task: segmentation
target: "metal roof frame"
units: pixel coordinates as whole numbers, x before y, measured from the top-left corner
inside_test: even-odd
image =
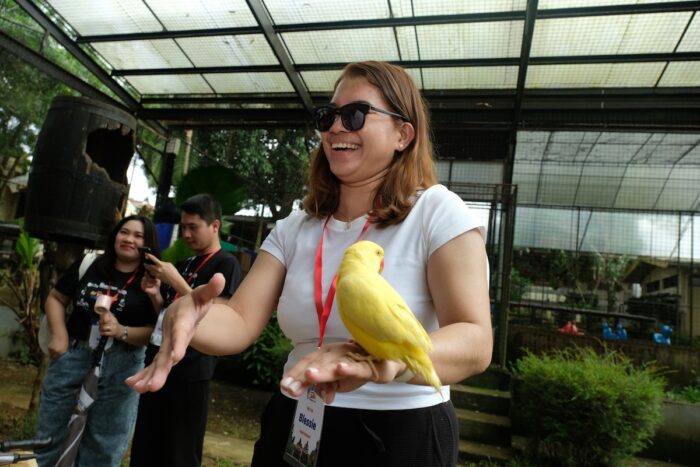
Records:
[[[646,63],[700,62],[700,51],[676,51],[665,53],[635,53],[588,55],[531,56],[531,45],[536,22],[545,19],[684,12],[692,13],[687,29],[700,10],[700,2],[686,1],[548,9],[538,9],[538,0],[528,0],[525,10],[426,16],[415,16],[290,24],[275,24],[263,0],[246,0],[258,26],[172,30],[80,36],[65,25],[45,13],[48,4],[40,0],[15,0],[21,7],[121,100],[121,104],[142,119],[159,121],[166,128],[237,126],[307,126],[312,107],[327,100],[329,94],[309,91],[300,75],[305,72],[340,70],[346,63],[295,63],[282,38],[283,33],[386,27],[395,27],[511,21],[524,21],[520,56],[432,60],[399,60],[395,62],[407,68],[428,69],[432,68],[508,66],[517,67],[517,83],[514,89],[423,90],[431,108],[435,128],[497,128],[512,131],[520,129],[592,129],[700,131],[700,88],[607,88],[529,89],[525,86],[528,69],[536,65]],[[134,69],[128,68],[107,70],[83,49],[102,42],[164,39],[247,34],[263,34],[279,63],[270,65],[255,65]],[[138,95],[118,78],[134,76],[238,73],[281,72],[289,79],[294,92],[185,95]],[[21,57],[29,57],[3,40],[0,45]],[[70,85],[76,80],[56,72],[55,76]]]

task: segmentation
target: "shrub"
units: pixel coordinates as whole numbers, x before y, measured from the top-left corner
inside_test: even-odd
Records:
[[[690,385],[686,386],[681,389],[676,389],[668,391],[666,395],[668,399],[678,401],[682,401],[700,405],[700,378],[696,378],[696,382],[695,385]]]
[[[653,367],[635,368],[627,358],[614,352],[598,355],[590,348],[575,348],[540,356],[530,354],[515,363],[515,371],[521,378],[514,408],[519,419],[528,421],[531,434],[528,455],[543,465],[548,464],[566,466],[620,465],[620,461],[638,452],[646,446],[661,421],[661,409],[664,393],[664,381]]]
[[[252,380],[252,384],[256,386],[271,387],[277,386],[282,376],[283,368],[288,355],[292,348],[292,344],[280,329],[275,314],[263,331],[263,332],[252,345],[241,354],[246,370],[250,371],[253,375]]]

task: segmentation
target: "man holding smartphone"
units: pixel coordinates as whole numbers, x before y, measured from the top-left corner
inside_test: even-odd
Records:
[[[141,394],[135,431],[132,443],[130,467],[155,467],[159,466],[180,467],[200,466],[208,411],[209,382],[213,375],[215,364],[214,357],[203,354],[190,347],[185,356],[172,370],[165,385],[159,392]],[[215,273],[222,273],[226,279],[226,285],[221,297],[231,297],[243,277],[236,257],[221,249],[219,234],[221,226],[221,206],[209,194],[200,194],[187,199],[181,206],[181,234],[186,243],[197,254],[174,265],[160,260],[148,252],[144,252],[144,266],[151,277],[144,277],[142,287],[161,312],[146,353],[146,365],[150,364],[159,349],[162,332],[162,320],[167,306],[199,285],[206,284]]]

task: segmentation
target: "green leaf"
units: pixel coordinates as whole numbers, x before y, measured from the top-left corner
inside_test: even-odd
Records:
[[[27,268],[35,268],[34,259],[39,253],[40,243],[37,239],[30,237],[26,231],[22,231],[19,236],[16,243],[15,248],[20,260],[21,265]]]
[[[171,246],[161,252],[161,260],[172,263],[176,263],[189,257],[195,254],[195,252],[189,248],[183,238],[178,238]]]
[[[178,186],[175,201],[177,205],[181,205],[185,200],[194,195],[204,193],[208,193],[214,197],[222,206],[222,212],[224,215],[233,214],[242,208],[247,196],[243,181],[234,170],[219,166],[209,166],[196,168],[185,175]]]

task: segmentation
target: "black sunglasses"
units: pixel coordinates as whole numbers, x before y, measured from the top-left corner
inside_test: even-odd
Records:
[[[336,115],[340,115],[342,124],[348,131],[358,131],[364,126],[366,115],[371,111],[381,113],[399,118],[405,121],[409,121],[409,119],[403,115],[378,108],[366,102],[359,101],[357,102],[352,102],[341,107],[338,107],[332,104],[325,105],[315,108],[313,113],[315,126],[318,131],[323,132],[329,131],[336,119]]]

